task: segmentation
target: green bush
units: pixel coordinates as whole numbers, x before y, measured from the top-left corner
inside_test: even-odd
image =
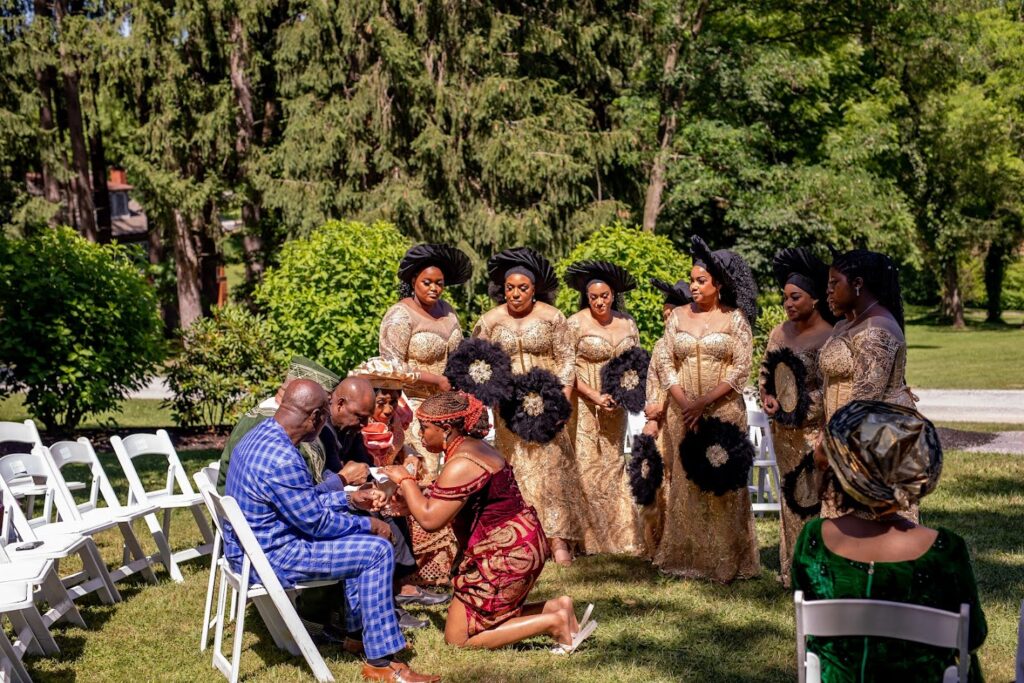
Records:
[[[0,360],[7,370],[1,380],[5,392],[27,389],[25,401],[30,413],[50,428],[74,429],[85,416],[114,410],[129,391],[142,387],[163,353],[162,325],[158,315],[154,289],[132,263],[128,250],[118,245],[98,245],[81,238],[70,228],[46,229],[25,240],[0,238]]]
[[[255,300],[267,316],[277,349],[309,357],[342,374],[363,360],[377,353],[379,324],[385,312],[397,299],[397,267],[410,242],[391,224],[379,222],[372,225],[347,221],[331,221],[312,232],[308,238],[290,241],[281,249],[279,266],[267,270],[263,281],[255,292]]]
[[[556,269],[561,279],[571,263],[587,259],[610,261],[625,268],[637,279],[638,288],[626,295],[627,312],[637,321],[643,347],[650,349],[664,331],[662,319],[663,294],[649,284],[649,277],[656,277],[673,283],[680,279],[688,279],[692,264],[691,258],[678,252],[667,237],[619,224],[600,228],[573,249],[568,256],[557,264]],[[578,310],[579,293],[563,284],[557,299],[557,306],[569,316]]]
[[[287,358],[273,346],[273,335],[268,322],[239,305],[230,304],[214,311],[213,317],[197,320],[182,333],[182,352],[168,368],[167,383],[175,397],[169,401],[175,421],[182,426],[200,425],[210,427],[234,422],[236,418],[266,396],[274,393],[280,384],[287,368]]]

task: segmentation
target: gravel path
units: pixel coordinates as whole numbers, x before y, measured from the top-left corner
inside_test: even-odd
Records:
[[[918,410],[927,417],[935,421],[978,422],[995,422],[1024,424],[1024,390],[955,390],[933,389],[914,389],[914,393],[919,397]]]

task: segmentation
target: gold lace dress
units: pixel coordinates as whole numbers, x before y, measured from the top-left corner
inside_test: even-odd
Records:
[[[746,487],[720,496],[704,492],[687,478],[679,457],[679,444],[687,438],[677,403],[672,399],[666,419],[668,425],[675,424],[681,441],[667,440],[673,472],[662,539],[655,557],[655,564],[664,572],[682,577],[705,579],[725,583],[758,575],[760,568],[750,495]],[[752,361],[752,332],[741,310],[732,310],[723,329],[703,330],[703,315],[693,315],[688,307],[679,307],[672,313],[666,326],[665,344],[654,361],[662,366],[660,371],[666,379],[665,390],[678,383],[688,398],[697,399],[725,380],[735,390],[706,408],[705,414],[734,424],[746,434],[746,408],[741,393],[748,380]]]
[[[574,509],[579,497],[579,484],[576,476],[572,441],[565,428],[548,444],[530,443],[513,434],[499,416],[495,415],[495,446],[513,467],[516,480],[527,503],[536,509],[544,532],[549,538],[578,539],[579,535]],[[511,357],[513,373],[522,374],[537,366],[549,370],[567,387],[575,383],[575,357],[573,344],[565,316],[557,308],[538,301],[529,315],[519,320],[510,316],[504,304],[497,306],[483,315],[473,330],[473,336],[488,340],[500,346]]]
[[[663,482],[653,503],[640,509],[640,514],[646,555],[653,559],[663,533],[668,495],[670,490],[672,473],[672,455],[667,444],[674,443],[677,447],[681,439],[682,420],[676,419],[669,424],[667,416],[663,416],[655,442],[663,460]],[[666,339],[663,337],[658,339],[653,348],[646,383],[646,401],[648,405],[664,405],[672,402],[667,393],[668,378],[663,374],[666,364],[656,362],[656,358],[663,357],[666,352]]]
[[[824,425],[843,406],[854,400],[877,400],[912,408],[916,408],[916,399],[905,382],[906,356],[907,351],[905,337],[897,322],[888,315],[879,315],[864,318],[852,324],[846,320],[839,321],[819,353],[819,368],[822,382]],[[821,517],[837,517],[845,513],[838,505],[838,496],[831,489],[823,495]],[[909,515],[914,521],[918,520],[918,507],[914,504]]]
[[[785,324],[780,324],[770,332],[766,353],[782,348],[789,348],[802,362],[806,370],[803,390],[810,396],[810,407],[803,425],[794,427],[781,424],[776,420],[772,422],[772,436],[780,477],[784,477],[797,466],[807,453],[813,451],[820,433],[822,413],[822,401],[821,382],[818,369],[818,356],[822,346],[828,337],[828,332],[821,334],[810,333],[805,339],[789,333]],[[805,520],[791,510],[783,497],[781,502],[780,527],[780,576],[784,586],[789,587],[793,550],[804,524]],[[776,398],[782,410],[789,412],[795,409],[799,391],[794,374],[781,365],[775,372]],[[762,393],[767,379],[766,369],[762,367],[759,382]]]
[[[400,301],[387,311],[381,323],[379,335],[379,355],[387,360],[406,364],[414,370],[442,374],[445,368],[449,354],[457,348],[463,337],[458,319],[449,304],[441,302],[445,314],[437,319],[430,318]],[[431,453],[422,447],[418,421],[414,420],[406,435],[406,444],[420,456],[424,464],[423,480],[430,482],[435,479],[440,469],[439,455]],[[423,400],[438,391],[435,386],[421,382],[404,388],[410,408],[415,412]]]
[[[625,468],[624,445],[627,426],[627,413],[622,407],[612,411],[604,410],[586,400],[577,391],[573,403],[573,414],[569,422],[580,488],[577,510],[584,551],[589,554],[604,553],[622,553],[639,554],[642,550],[642,539],[637,507],[633,501]],[[599,392],[601,387],[600,373],[610,359],[639,344],[639,332],[632,318],[623,316],[607,329],[595,323],[589,309],[583,309],[569,318],[568,326],[575,340],[576,379]],[[615,341],[613,327],[626,336]]]

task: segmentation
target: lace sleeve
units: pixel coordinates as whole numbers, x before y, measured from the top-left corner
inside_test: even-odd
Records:
[[[897,356],[904,342],[886,330],[879,327],[870,326],[856,333],[852,338],[852,346],[854,370],[851,400],[883,400],[896,362]]]
[[[770,352],[779,348],[781,345],[780,339],[781,335],[781,325],[775,327],[770,334],[768,340],[765,351],[765,357]],[[758,384],[759,394],[764,395],[764,390],[767,379],[766,367],[762,359],[762,364],[759,371]]]
[[[575,381],[575,365],[576,359],[575,334],[570,329],[566,318],[560,311],[556,311],[552,321],[552,341],[555,373],[564,386],[571,386]]]
[[[474,327],[471,334],[472,338],[479,338],[490,341],[490,327],[486,321],[485,316],[481,316]]]
[[[646,400],[647,404],[660,404],[663,400],[663,394],[664,390],[662,384],[659,370],[660,356],[664,353],[665,339],[660,337],[652,349],[651,356],[651,360],[649,365],[646,383]]]
[[[673,342],[676,331],[676,319],[673,313],[668,319],[663,337],[659,340],[661,344],[660,349],[656,343],[651,363],[655,368],[660,381],[662,390],[667,391],[670,387],[679,383],[676,371],[676,361]]]
[[[408,312],[403,305],[399,303],[391,307],[385,315],[381,323],[379,337],[379,355],[387,360],[402,363],[408,361],[408,348],[412,333],[412,323]]]
[[[750,326],[742,312],[737,310],[733,312],[733,321],[731,333],[733,341],[733,348],[732,361],[727,370],[724,379],[737,393],[742,394],[744,388],[749,381],[752,362],[753,340]]]

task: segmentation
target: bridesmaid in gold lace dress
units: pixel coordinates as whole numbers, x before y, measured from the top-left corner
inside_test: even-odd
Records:
[[[574,411],[570,421],[570,433],[573,439],[577,471],[581,489],[577,508],[584,553],[620,553],[639,554],[643,548],[637,507],[633,500],[625,467],[624,448],[627,425],[627,412],[608,394],[601,391],[601,373],[608,361],[640,343],[639,331],[633,318],[621,311],[621,295],[635,288],[636,282],[627,271],[611,263],[600,261],[582,261],[571,265],[566,271],[565,282],[580,293],[580,310],[568,319],[568,326],[575,340],[576,375]]]
[[[655,358],[664,357],[667,338],[663,336],[655,343],[647,375],[645,416],[647,420],[642,433],[655,437],[658,449],[664,461],[663,481],[654,503],[641,509],[641,515],[645,549],[648,556],[653,559],[663,533],[668,496],[670,491],[673,461],[679,455],[669,450],[669,444],[679,444],[682,438],[682,421],[678,419],[667,425],[665,418],[669,402],[667,389],[668,379],[664,374],[666,364],[655,362]],[[664,293],[663,314],[663,324],[667,325],[673,310],[679,306],[688,306],[693,302],[689,282],[680,280],[674,285],[656,278],[650,278],[651,285]]]
[[[504,251],[491,257],[488,262],[491,295],[500,304],[484,314],[474,328],[473,335],[497,344],[511,357],[513,373],[524,374],[536,366],[549,370],[562,382],[567,400],[571,400],[575,379],[575,354],[565,316],[551,304],[558,287],[557,276],[547,259],[525,246]],[[574,510],[579,495],[571,437],[563,428],[552,441],[545,444],[530,443],[513,434],[501,418],[495,415],[495,446],[515,468],[515,476],[526,502],[536,509],[556,562],[564,566],[572,562],[568,541],[579,539]]]
[[[701,239],[694,237],[694,265],[691,272],[692,305],[675,309],[667,322],[664,345],[654,362],[660,363],[672,399],[666,421],[670,424],[676,421],[682,424],[682,443],[692,436],[694,428],[702,417],[715,417],[746,434],[746,411],[741,392],[749,380],[752,360],[752,322],[756,315],[756,286],[748,266],[737,254],[723,250],[710,252]],[[678,442],[666,444],[673,456],[673,472],[664,532],[654,563],[663,571],[680,577],[705,579],[723,583],[756,576],[760,570],[750,496],[746,486],[718,495],[703,490],[687,477],[680,458]],[[730,455],[719,445],[721,465]]]
[[[770,332],[759,382],[762,404],[766,413],[773,417],[772,433],[779,474],[784,477],[799,464],[806,454],[813,450],[819,437],[821,424],[821,387],[818,372],[818,353],[831,332],[833,320],[825,299],[829,267],[806,248],[783,249],[774,256],[773,265],[775,277],[783,293],[783,306],[788,319]],[[781,503],[780,525],[780,581],[789,588],[793,549],[805,520],[790,508],[784,498]]]
[[[450,390],[450,384],[443,374],[449,353],[455,350],[462,339],[462,330],[452,307],[441,298],[446,287],[463,284],[470,278],[472,271],[469,258],[459,249],[444,244],[422,244],[410,248],[400,263],[398,272],[402,298],[387,311],[381,323],[379,337],[379,355],[386,360],[405,364],[418,372],[420,381],[404,389],[411,408],[414,412],[425,398],[437,392]],[[439,471],[439,457],[421,447],[419,425],[414,421],[406,435],[407,445],[422,456],[424,469],[420,474],[421,481],[431,482]]]
[[[835,258],[830,269],[827,292],[829,306],[836,315],[845,317],[836,326],[820,352],[819,363],[823,386],[824,425],[841,407],[854,400],[877,400],[915,409],[916,399],[905,382],[906,344],[904,333],[903,305],[897,267],[889,257],[881,253],[864,250],[853,250]],[[823,495],[821,516],[828,518],[840,517],[845,511],[839,508],[836,490],[832,488]],[[918,522],[918,510],[914,504],[907,515],[914,521]]]

